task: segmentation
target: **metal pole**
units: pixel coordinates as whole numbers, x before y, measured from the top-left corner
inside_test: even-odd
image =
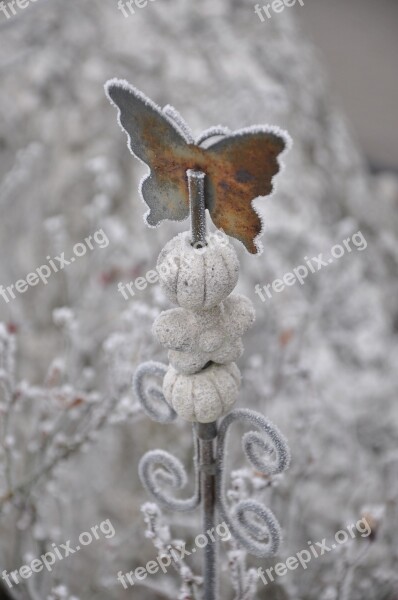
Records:
[[[214,441],[217,436],[217,422],[197,423],[196,432],[199,439],[200,488],[202,508],[202,524],[204,536],[210,530],[214,531],[215,525],[216,499]],[[204,192],[205,172],[189,170],[187,172],[190,203],[192,245],[196,247],[205,247],[206,241],[205,190]],[[210,540],[204,549],[204,600],[216,600],[218,583],[217,562],[217,543]]]
[[[208,543],[204,549],[204,600],[216,600],[217,596],[218,579],[217,566],[217,543],[210,540],[207,533],[210,529],[214,533],[215,523],[216,501],[215,470],[214,441],[217,436],[217,427],[216,422],[212,422],[204,424],[200,423],[197,426],[197,434],[199,438],[199,447],[200,451],[199,460],[201,483],[202,519],[203,532],[208,538]]]
[[[191,242],[193,246],[200,247],[206,246],[206,229],[205,196],[204,186],[206,174],[201,171],[188,170],[187,173],[190,205],[191,225],[192,240]]]

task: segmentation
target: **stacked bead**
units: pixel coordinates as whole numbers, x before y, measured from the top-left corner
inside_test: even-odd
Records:
[[[202,248],[191,246],[190,232],[184,232],[171,240],[160,253],[157,266],[160,284],[168,298],[180,307],[162,312],[153,324],[153,334],[168,351],[170,365],[164,379],[163,390],[166,400],[180,416],[188,421],[206,423],[214,421],[231,409],[237,398],[241,378],[239,370],[235,362],[243,352],[241,337],[254,321],[254,309],[249,299],[244,296],[231,293],[237,283],[239,275],[239,262],[234,248],[229,244],[210,244]]]

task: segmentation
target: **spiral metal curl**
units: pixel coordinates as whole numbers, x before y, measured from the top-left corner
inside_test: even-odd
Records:
[[[154,421],[165,424],[174,421],[177,416],[176,412],[168,404],[160,387],[154,385],[146,387],[145,384],[146,377],[154,376],[163,378],[167,370],[167,366],[163,363],[152,361],[148,361],[139,366],[133,376],[133,389],[140,402],[145,413]]]
[[[198,443],[194,435],[195,445],[195,456],[194,460],[196,484],[194,495],[188,499],[180,499],[174,498],[162,487],[169,486],[175,489],[182,489],[187,484],[187,475],[184,467],[180,460],[168,452],[161,450],[148,451],[141,459],[139,465],[139,475],[143,485],[149,493],[164,507],[173,511],[191,511],[200,504],[200,493],[198,459]],[[168,404],[160,387],[154,385],[145,387],[145,379],[149,376],[164,376],[167,370],[167,366],[158,362],[150,361],[140,365],[133,376],[133,388],[146,414],[153,420],[165,424],[176,420],[177,414]]]
[[[278,550],[281,538],[281,532],[279,524],[271,510],[254,500],[247,500],[241,501],[231,510],[226,501],[224,464],[225,450],[230,426],[236,422],[242,422],[254,426],[259,432],[252,431],[245,434],[242,439],[243,448],[248,460],[255,469],[266,475],[274,475],[282,472],[289,467],[290,459],[290,452],[287,442],[276,426],[260,414],[248,409],[237,409],[228,414],[223,420],[219,428],[218,437],[216,465],[216,492],[218,509],[221,517],[228,525],[232,534],[236,539],[250,554],[260,557],[273,556]]]
[[[195,457],[194,461],[195,467],[195,478],[196,482],[195,491],[192,497],[188,499],[180,499],[174,498],[162,488],[165,486],[169,486],[175,489],[183,489],[187,483],[187,473],[181,461],[168,452],[161,450],[155,450],[147,452],[141,459],[139,465],[139,475],[142,483],[148,492],[164,507],[172,511],[185,512],[193,510],[200,504],[200,489],[198,459],[198,444],[196,443]]]

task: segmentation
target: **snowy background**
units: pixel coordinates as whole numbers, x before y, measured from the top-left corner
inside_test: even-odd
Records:
[[[176,573],[152,576],[126,592],[116,578],[156,557],[140,508],[148,499],[137,476],[137,463],[146,450],[159,447],[175,453],[191,468],[191,432],[188,424],[160,426],[143,415],[131,391],[131,375],[142,360],[167,358],[151,335],[151,324],[160,311],[171,306],[155,284],[126,301],[116,288],[119,281],[129,282],[154,267],[159,252],[169,238],[188,227],[187,223],[167,224],[155,230],[145,229],[137,186],[144,170],[128,153],[125,140],[102,86],[111,77],[126,78],[159,104],[173,103],[196,132],[218,123],[234,129],[258,123],[275,124],[287,129],[295,142],[274,196],[256,203],[265,219],[264,254],[252,258],[236,243],[242,267],[239,289],[252,299],[257,311],[257,325],[244,337],[246,351],[239,364],[245,379],[238,404],[264,412],[288,437],[294,461],[285,475],[268,482],[249,472],[233,473],[231,484],[237,493],[254,493],[272,507],[283,528],[282,560],[306,547],[308,540],[332,539],[336,531],[366,515],[375,529],[370,539],[357,539],[266,586],[239,592],[238,587],[248,579],[243,554],[238,576],[223,548],[222,600],[395,600],[398,596],[398,485],[397,330],[398,199],[396,113],[397,90],[392,79],[397,7],[391,2],[313,2],[287,10],[262,23],[247,0],[157,0],[125,19],[113,0],[38,0],[8,20],[0,13],[1,58],[0,123],[1,285],[9,286],[61,253],[70,256],[73,246],[102,227],[110,242],[106,248],[95,248],[58,273],[6,303],[0,296],[0,569],[14,570],[61,544],[109,518],[117,534],[98,541],[8,591],[3,580],[0,598],[73,600],[192,598],[178,593],[182,585]],[[263,303],[254,291],[255,284],[266,285],[318,253],[325,252],[360,230],[368,244],[364,251],[354,250],[321,271]],[[200,530],[199,516],[164,514],[173,536],[190,542]],[[238,443],[234,443],[229,462],[235,471],[245,465]],[[248,566],[273,566],[279,558],[261,561],[248,558]],[[200,574],[200,553],[189,565]]]

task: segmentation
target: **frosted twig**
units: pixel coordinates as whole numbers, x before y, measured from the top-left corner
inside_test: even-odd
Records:
[[[161,510],[156,504],[147,502],[143,505],[141,509],[144,515],[145,521],[147,525],[146,536],[151,539],[155,547],[161,554],[170,556],[172,566],[178,573],[182,581],[179,593],[178,600],[195,600],[195,591],[197,587],[201,586],[203,581],[201,577],[196,576],[191,569],[186,563],[184,558],[176,556],[176,553],[172,551],[174,547],[177,549],[183,544],[178,540],[172,539],[168,525],[163,522]]]

